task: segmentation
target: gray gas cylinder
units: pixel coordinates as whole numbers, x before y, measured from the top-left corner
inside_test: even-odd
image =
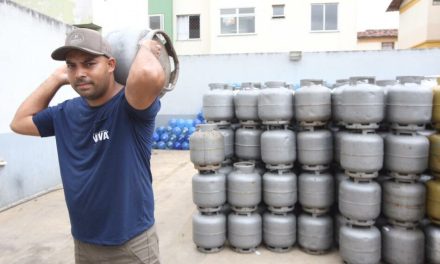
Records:
[[[383,88],[375,85],[374,82],[374,78],[368,77],[353,77],[349,79],[351,84],[343,89],[341,97],[341,118],[347,127],[356,128],[377,128],[377,124],[383,120],[385,116],[384,108],[385,102],[385,97]],[[366,126],[363,124],[373,124]]]
[[[411,229],[407,229],[402,227],[394,226],[384,226],[382,229],[382,255],[383,259],[386,263],[393,264],[420,264],[425,263],[424,261],[425,239],[424,234],[421,230],[417,228]]]
[[[204,116],[207,121],[231,121],[234,117],[234,96],[233,91],[231,87],[223,83],[209,83],[210,91],[203,95],[203,112]]]
[[[262,130],[255,126],[244,126],[236,130],[235,135],[235,154],[238,158],[246,160],[259,160],[261,157],[261,145],[260,141]]]
[[[331,117],[331,90],[328,88],[322,85],[322,80],[317,82],[314,80],[301,80],[302,84],[300,88],[295,91],[294,101],[295,109],[295,116],[296,120],[300,122],[300,125],[304,126],[311,125],[322,125],[326,123]]]
[[[429,263],[435,264],[439,264],[440,262],[440,227],[433,225],[429,225],[425,227],[426,247],[426,261]]]
[[[343,90],[349,86],[348,81],[348,79],[346,83],[342,83],[338,86],[335,87],[332,91],[331,97],[332,105],[331,114],[332,112],[332,120],[337,123],[342,121],[342,96]]]
[[[382,87],[384,91],[385,97],[384,112],[385,110],[385,117],[383,121],[386,122],[388,122],[386,110],[387,104],[388,89],[392,87],[397,84],[397,81],[395,80],[376,80],[376,85]]]
[[[269,250],[277,252],[285,252],[290,250],[296,241],[296,219],[294,214],[287,213],[283,214],[277,214],[265,212],[263,216],[263,240]]]
[[[228,189],[227,194],[227,199],[233,210],[238,211],[254,211],[257,207],[261,200],[262,187],[261,186],[261,177],[254,169],[255,165],[251,162],[238,162],[233,164],[235,170],[228,175],[227,180]]]
[[[330,250],[333,244],[333,219],[329,215],[315,216],[306,213],[302,213],[298,218],[298,225],[297,229],[298,237],[298,243],[301,248],[306,252],[310,254],[322,254]]]
[[[350,134],[350,132],[342,130],[338,131],[337,131],[334,136],[334,161],[338,163],[340,163],[341,144],[342,138],[345,134]]]
[[[315,166],[327,166],[332,162],[333,158],[333,144],[332,133],[328,130],[315,130],[313,131],[302,131],[298,132],[297,137],[298,161],[303,165],[307,167],[313,168]]]
[[[337,204],[338,202],[338,201],[339,185],[340,185],[342,181],[346,180],[350,179],[349,178],[343,171],[337,170],[335,174],[335,195],[336,199],[335,200]]]
[[[221,163],[221,167],[218,169],[218,173],[221,173],[227,176],[229,173],[233,171],[232,160],[226,160]]]
[[[282,82],[266,82],[266,88],[262,89],[259,95],[258,100],[258,115],[260,120],[265,124],[288,124],[294,115],[294,109],[293,105],[294,101],[294,96],[293,91],[286,88],[286,83]]]
[[[111,54],[116,59],[117,63],[115,71],[115,80],[119,83],[125,85],[131,66],[139,48],[139,41],[148,39],[157,41],[157,42],[161,47],[161,51],[158,58],[165,74],[165,79],[164,86],[161,92],[160,96],[163,96],[165,93],[173,90],[176,84],[179,74],[179,60],[174,48],[172,38],[165,33],[164,31],[147,29],[143,30],[139,29],[123,29],[109,32],[105,37],[110,46],[112,51]]]
[[[392,123],[392,127],[396,129],[405,129],[409,125],[423,125],[419,128],[423,128],[424,124],[431,122],[433,98],[433,93],[432,88],[421,84],[423,77],[413,76],[402,76],[397,78],[398,84],[388,89],[387,100],[387,111],[388,121]]]
[[[334,215],[334,235],[335,245],[338,246],[339,246],[339,237],[340,229],[341,227],[346,225],[350,223],[348,221],[342,214],[338,213]]]
[[[234,98],[235,112],[237,119],[244,121],[250,121],[257,122],[259,121],[258,112],[258,97],[260,93],[260,89],[251,83],[242,84],[242,89],[238,92]]]
[[[293,164],[296,159],[296,141],[295,132],[287,129],[269,129],[261,134],[261,157],[267,168],[273,169],[278,168],[288,169],[293,167]]]
[[[346,263],[355,264],[376,264],[380,263],[381,255],[381,233],[375,226],[365,227],[346,226],[342,226],[340,229],[339,239],[340,247],[340,253],[341,257]]]
[[[358,177],[356,176],[370,178],[377,177],[377,172],[381,169],[383,165],[384,145],[382,137],[376,134],[362,133],[352,133],[348,134],[342,134],[340,159],[341,165],[347,172],[349,176]]]
[[[270,171],[266,172],[263,176],[263,199],[267,206],[270,211],[277,212],[288,212],[293,210],[296,202],[297,202],[297,176],[292,172],[288,170],[278,170],[276,171]]]
[[[339,186],[339,202],[338,200],[339,211],[354,224],[368,226],[374,224],[374,220],[379,216],[381,207],[381,190],[380,186],[377,182],[350,178],[351,179],[342,181]]]
[[[193,163],[198,170],[202,167],[207,167],[212,166],[208,169],[215,169],[220,167],[220,163],[224,160],[225,155],[224,150],[224,141],[223,136],[217,129],[217,125],[213,124],[198,124],[196,130],[190,137],[190,158]]]
[[[396,132],[396,134],[389,134],[385,139],[385,155],[384,159],[385,163],[385,168],[390,171],[402,174],[419,174],[425,171],[428,167],[429,147],[429,141],[426,137],[413,134],[409,134],[400,132]]]
[[[387,181],[384,182],[382,187],[383,197],[383,204],[382,213],[388,218],[389,222],[396,225],[409,226],[415,226],[424,218],[425,212],[426,189],[424,184],[415,182]]]
[[[242,253],[251,253],[255,251],[257,247],[261,244],[262,240],[262,219],[261,214],[256,213],[241,214],[233,213],[228,216],[228,240],[231,247],[236,251]]]
[[[252,161],[255,165],[255,170],[260,176],[264,176],[262,175],[266,172],[265,165],[265,164],[259,161]]]
[[[220,211],[223,205],[226,201],[226,175],[216,172],[200,172],[202,173],[195,174],[192,179],[192,185],[193,201],[197,206],[200,211]]]
[[[321,214],[327,212],[333,204],[334,200],[334,177],[330,173],[322,172],[310,172],[304,171],[299,175],[298,180],[298,199],[304,211],[312,213]]]
[[[218,131],[223,135],[224,141],[225,159],[229,159],[233,157],[234,155],[234,142],[235,133],[231,126],[227,125],[218,125]]]
[[[209,253],[216,252],[220,251],[223,247],[226,240],[226,219],[225,215],[220,213],[210,214],[203,214],[198,212],[193,215],[192,221],[193,229],[193,240],[196,245],[198,250],[205,253]]]

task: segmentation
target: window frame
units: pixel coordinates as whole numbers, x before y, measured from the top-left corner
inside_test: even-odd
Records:
[[[164,30],[164,14],[150,14],[149,17],[149,24],[151,29],[151,20],[150,22],[151,17],[159,17],[160,28],[158,29],[163,30]]]
[[[280,19],[285,18],[285,4],[273,4],[272,7],[272,18],[275,19]],[[282,7],[282,11],[283,11],[282,15],[276,15],[274,14],[275,8],[276,7]]]
[[[432,4],[435,5],[440,5],[440,0],[433,0]]]
[[[330,33],[339,32],[339,3],[337,2],[329,2],[327,3],[311,3],[310,8],[310,32],[313,33]],[[326,18],[327,14],[326,7],[328,5],[336,5],[336,11],[337,9],[336,18],[336,29],[331,29],[329,30],[325,29],[326,25]],[[313,24],[313,20],[312,13],[313,6],[322,6],[322,29],[318,29],[316,30],[312,29]]]
[[[251,35],[255,35],[256,33],[256,12],[255,7],[233,7],[229,8],[220,8],[219,10],[220,26],[220,31],[219,36],[236,36]],[[242,17],[253,17],[254,27],[254,32],[250,32],[240,33],[239,31],[240,27],[239,18]],[[230,17],[235,18],[236,22],[236,33],[222,33],[222,19],[225,18],[232,18]],[[253,13],[246,13],[240,14],[239,10],[242,9],[248,9],[246,8],[251,8],[253,9]],[[226,9],[234,9],[236,13],[232,14],[221,14],[223,9],[224,10],[228,10]]]
[[[384,41],[382,42],[381,43],[381,50],[394,50],[395,48],[395,42],[389,41]],[[392,46],[390,48],[385,46],[390,45]]]
[[[180,15],[176,15],[176,41],[196,41],[201,40],[201,14],[178,14]],[[188,17],[188,24],[187,22],[188,30],[188,38],[184,38],[180,39],[179,36],[179,17]],[[199,37],[197,38],[191,38],[190,35],[190,17],[198,17],[199,19]]]

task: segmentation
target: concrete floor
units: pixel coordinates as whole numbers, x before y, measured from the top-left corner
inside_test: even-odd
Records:
[[[250,263],[254,264],[265,263],[273,263],[330,264],[342,262],[336,250],[322,256],[314,256],[305,254],[296,247],[288,253],[273,253],[260,246],[256,252],[249,254],[238,254],[227,248],[218,253],[212,254],[199,253],[192,241],[192,216],[196,209],[192,201],[191,178],[196,172],[190,160],[188,151],[154,151],[152,158],[152,165],[156,206],[156,223],[160,241],[162,263],[169,264],[191,263],[195,264]],[[73,243],[70,233],[70,225],[62,190],[58,190],[32,200],[0,213],[0,263],[5,264],[70,263],[74,263],[73,252]]]

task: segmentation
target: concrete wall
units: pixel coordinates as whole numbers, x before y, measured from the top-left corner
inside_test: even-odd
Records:
[[[0,68],[2,79],[0,93],[0,160],[5,160],[8,164],[0,169],[0,209],[14,202],[51,188],[60,183],[60,178],[55,148],[53,139],[42,140],[38,138],[13,135],[9,128],[9,124],[18,106],[59,64],[50,59],[50,54],[52,50],[64,43],[65,34],[69,27],[62,23],[8,1],[0,0],[0,24],[5,26],[0,27]],[[53,104],[60,102],[75,95],[70,87],[63,87],[59,94],[54,98]]]
[[[164,97],[162,101],[162,107],[157,121],[161,124],[165,123],[167,118],[174,115],[194,115],[202,109],[202,95],[208,91],[208,84],[215,82],[238,83],[251,81],[256,82],[263,82],[273,80],[280,80],[299,85],[299,79],[310,78],[316,78],[323,79],[329,83],[333,83],[338,79],[347,78],[351,76],[375,76],[379,79],[393,79],[399,75],[440,75],[440,49],[427,49],[425,50],[357,51],[339,52],[319,52],[303,53],[300,62],[289,61],[288,53],[268,53],[246,54],[216,55],[180,56],[181,67],[181,74],[175,90]]]

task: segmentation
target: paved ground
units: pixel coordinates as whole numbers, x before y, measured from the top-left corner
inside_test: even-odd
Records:
[[[257,252],[250,254],[238,254],[227,248],[217,254],[202,254],[197,251],[192,241],[192,215],[196,210],[192,202],[191,179],[196,172],[189,160],[189,151],[154,151],[152,158],[152,164],[156,202],[156,219],[160,242],[161,257],[164,264],[195,264],[250,263],[254,264],[267,263],[277,263],[326,264],[341,263],[341,259],[336,251],[323,256],[314,256],[305,254],[297,248],[290,252],[280,254],[267,251],[263,246],[259,247]],[[19,263],[30,264],[74,263],[73,254],[73,243],[70,233],[70,227],[62,189],[45,195],[0,213],[0,264],[7,264]]]

